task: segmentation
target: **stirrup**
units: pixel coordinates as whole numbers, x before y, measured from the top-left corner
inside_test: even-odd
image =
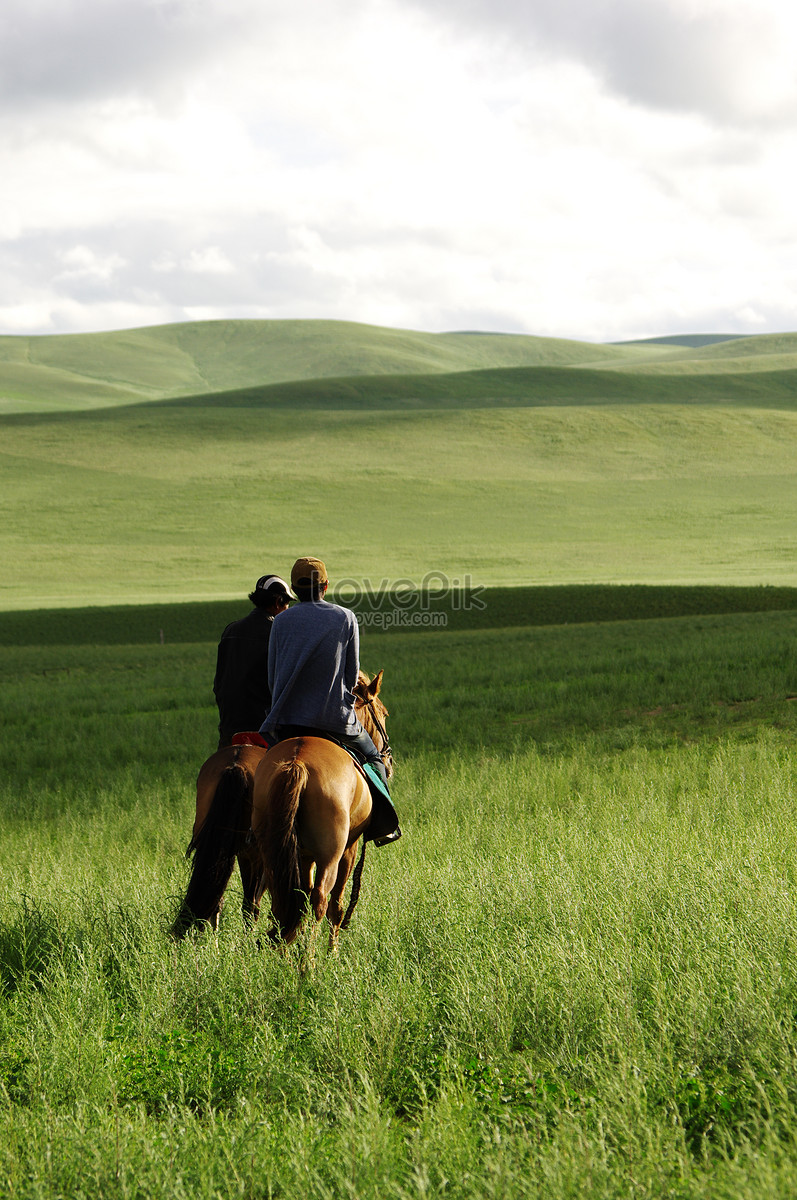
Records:
[[[401,828],[397,828],[389,833],[378,838],[373,838],[373,845],[379,847],[397,840],[402,836]]]

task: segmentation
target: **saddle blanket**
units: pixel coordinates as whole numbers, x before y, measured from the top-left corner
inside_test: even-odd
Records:
[[[372,763],[361,761],[354,752],[340,742],[334,736],[329,735],[328,740],[333,741],[349,754],[354,764],[363,776],[368,784],[372,794],[376,798],[376,793],[388,801],[390,807],[394,808],[391,796],[378,771]],[[278,742],[269,742],[257,731],[237,732],[232,739],[232,745],[250,745],[261,746],[269,749]]]

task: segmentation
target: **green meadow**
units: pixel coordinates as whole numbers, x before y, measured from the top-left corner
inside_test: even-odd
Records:
[[[188,1198],[382,1200],[666,1197],[681,1200],[791,1198],[797,1189],[797,601],[794,379],[797,336],[683,339],[615,346],[474,334],[427,335],[324,322],[224,322],[69,338],[0,338],[1,470],[0,713],[0,1195],[18,1200]],[[173,943],[168,931],[187,881],[195,772],[217,744],[211,687],[217,639],[262,570],[286,571],[300,552],[324,556],[341,600],[359,612],[363,667],[383,671],[403,839],[367,855],[360,903],[336,958],[320,950],[314,971],[300,971],[301,945],[279,954],[243,928],[240,885],[231,883],[219,933]]]
[[[407,579],[419,586],[430,571],[483,586],[558,584],[796,585],[797,335],[712,341],[700,346],[667,343],[606,346],[528,337],[469,334],[428,335],[327,322],[219,322],[115,334],[0,339],[2,510],[0,604],[5,609],[233,598],[246,593],[261,570],[287,571],[298,549],[322,548],[333,579],[388,586]]]
[[[522,626],[507,599],[487,592],[478,624],[462,615],[459,627],[363,634],[363,663],[382,668],[398,765],[393,789],[405,837],[367,857],[361,901],[337,959],[320,952],[314,972],[301,975],[297,950],[282,956],[243,931],[238,884],[230,886],[220,932],[173,944],[167,932],[189,872],[183,856],[193,817],[192,778],[216,740],[211,692],[215,640],[145,642],[144,632],[167,620],[164,609],[137,608],[112,642],[113,613],[98,645],[62,611],[57,642],[44,612],[19,619],[19,643],[0,649],[3,721],[0,947],[0,1192],[10,1197],[361,1197],[792,1196],[797,1182],[797,850],[794,740],[797,729],[797,596],[782,594],[791,609]],[[622,599],[665,600],[633,589]]]

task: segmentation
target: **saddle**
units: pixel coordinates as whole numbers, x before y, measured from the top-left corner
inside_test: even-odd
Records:
[[[279,736],[266,738],[258,731],[237,732],[232,739],[232,745],[255,745],[270,749],[281,741],[296,737],[310,736],[323,738],[334,743],[347,752],[369,788],[373,806],[371,820],[364,836],[364,841],[373,841],[377,845],[396,840],[401,836],[397,814],[387,787],[373,763],[365,760],[353,749],[342,742],[328,731],[302,726],[279,726]]]

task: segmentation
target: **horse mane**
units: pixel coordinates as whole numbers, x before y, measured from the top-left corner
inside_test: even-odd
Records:
[[[362,726],[374,742],[385,766],[388,778],[393,774],[392,753],[385,727],[385,718],[389,716],[388,710],[379,697],[383,673],[381,669],[372,680],[364,671],[360,670],[357,683],[354,687],[353,692],[355,699],[354,710]]]

